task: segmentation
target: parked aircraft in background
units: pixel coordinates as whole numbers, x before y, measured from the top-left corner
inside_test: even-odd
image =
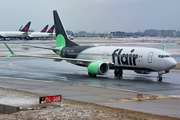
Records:
[[[32,38],[28,37],[31,35],[32,36],[38,35],[41,35],[41,33],[45,33],[46,32],[49,25],[47,25],[40,31],[42,32],[31,32],[26,39],[28,40],[29,39],[34,39]],[[41,36],[40,36],[38,37],[33,37],[37,39],[41,38]]]
[[[27,37],[28,36],[28,32],[31,22],[28,22],[25,26],[21,31],[0,31],[0,38],[4,39],[5,38],[20,38]]]
[[[55,25],[54,25],[46,32],[49,33],[53,33],[54,31]]]
[[[173,68],[177,63],[170,55],[170,54],[162,50],[153,48],[136,47],[112,46],[80,46],[74,42],[70,41],[66,33],[56,10],[53,11],[53,12],[56,36],[56,42],[57,46],[54,48],[48,48],[37,46],[36,47],[36,48],[40,48],[52,50],[61,57],[59,58],[50,58],[48,59],[65,60],[76,65],[87,67],[88,73],[90,77],[94,77],[97,75],[104,75],[108,74],[109,70],[112,69],[114,70],[114,75],[120,77],[123,75],[123,70],[133,70],[137,73],[142,74],[147,74],[151,72],[158,72],[159,76],[158,74],[157,80],[162,82],[162,75],[169,72],[169,70]],[[12,54],[6,57],[7,58],[18,54],[14,54],[14,52],[4,43],[7,47],[11,53]],[[48,58],[46,57],[40,57],[43,58]],[[29,55],[25,55],[23,56],[27,56]]]
[[[46,32],[49,25],[46,25],[42,30],[41,32]]]
[[[32,33],[28,35],[28,39],[32,39],[30,40],[35,39],[41,39],[54,38],[55,37],[55,33],[53,33],[54,29],[54,24],[48,31],[47,33],[43,32],[32,32]]]
[[[21,31],[23,27],[23,25],[21,25],[21,28],[20,26],[19,31]]]

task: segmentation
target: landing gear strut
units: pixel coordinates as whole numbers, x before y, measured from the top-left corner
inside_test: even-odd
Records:
[[[89,77],[96,77],[96,75],[94,74],[92,74],[88,72]]]
[[[159,74],[157,78],[158,81],[161,82],[162,82],[162,74]]]
[[[120,77],[122,76],[123,72],[123,70],[121,69],[118,69],[114,70],[114,75]]]

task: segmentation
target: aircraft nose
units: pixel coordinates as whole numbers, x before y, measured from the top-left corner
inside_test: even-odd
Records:
[[[170,59],[168,62],[168,66],[171,70],[173,68],[177,65],[177,63],[174,59],[175,58]]]

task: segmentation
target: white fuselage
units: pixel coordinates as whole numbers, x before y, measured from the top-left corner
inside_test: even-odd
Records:
[[[81,52],[77,57],[77,59],[84,59],[88,60],[101,61],[111,63],[113,63],[115,66],[125,68],[132,68],[136,69],[137,68],[148,69],[153,71],[157,71],[168,70],[174,67],[177,63],[170,55],[170,54],[162,50],[157,49],[153,48],[135,47],[124,47],[118,46],[120,47],[116,47],[108,46],[110,47],[102,46],[98,46],[100,47],[95,47],[89,48]]]
[[[33,32],[28,35],[30,38],[42,38],[55,37],[55,33],[49,33],[37,32]]]
[[[19,37],[27,37],[28,36],[28,32],[14,31],[1,31],[0,34],[0,36],[6,38]]]

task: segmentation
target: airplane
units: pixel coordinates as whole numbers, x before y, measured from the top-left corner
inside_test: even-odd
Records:
[[[47,25],[40,31],[42,32],[32,32],[28,35],[27,39],[33,39],[28,36],[31,34],[36,34],[34,35],[44,33],[46,32],[49,25]],[[41,37],[36,37],[39,38]]]
[[[114,75],[120,77],[123,75],[123,70],[135,70],[133,71],[139,74],[148,74],[152,72],[158,72],[158,75],[157,80],[162,83],[162,75],[169,72],[169,70],[176,66],[177,62],[172,58],[170,54],[165,51],[159,49],[153,48],[139,47],[109,46],[81,46],[74,42],[70,41],[67,35],[56,10],[54,10],[53,13],[55,27],[56,37],[56,42],[57,46],[54,48],[48,48],[36,46],[32,47],[47,49],[52,50],[61,57],[57,58],[41,57],[39,58],[44,58],[60,60],[66,60],[66,61],[76,65],[81,66],[87,67],[88,75],[91,77],[96,77],[96,75],[104,75],[108,74],[109,70],[114,70]],[[8,46],[5,42],[4,43],[11,53],[12,54],[4,58],[8,58],[15,55],[17,56],[19,54],[15,54]],[[20,55],[23,56],[29,56],[27,55]]]
[[[54,24],[48,31],[47,33],[43,32],[32,32],[32,33],[28,35],[28,39],[32,39],[30,40],[34,39],[45,38],[51,38],[55,37],[55,34],[53,33],[54,29]]]
[[[29,33],[28,32],[31,22],[28,22],[25,26],[21,31],[0,31],[0,38],[4,38],[2,39],[7,38],[18,38],[27,37]]]

